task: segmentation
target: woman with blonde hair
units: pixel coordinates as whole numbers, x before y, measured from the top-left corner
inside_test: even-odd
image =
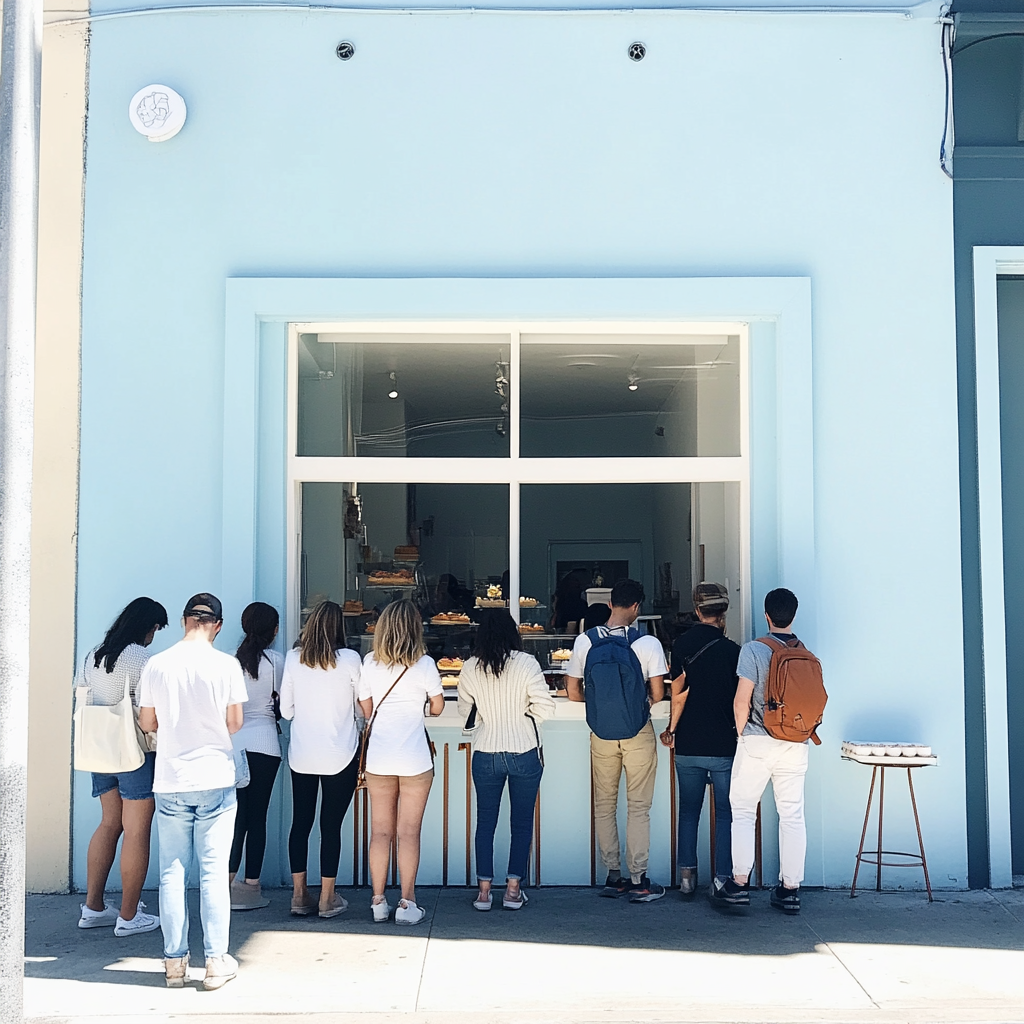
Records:
[[[387,922],[391,909],[384,895],[392,843],[397,837],[397,861],[402,893],[395,914],[396,924],[418,924],[426,914],[415,902],[415,881],[419,863],[421,822],[433,778],[433,762],[424,720],[424,706],[429,702],[429,715],[440,716],[445,702],[437,666],[426,654],[420,613],[410,600],[400,600],[387,606],[376,623],[372,652],[365,657],[360,678],[360,706],[368,723],[365,771],[371,809],[369,864],[373,888],[372,911],[374,922]]]
[[[356,788],[358,769],[358,732],[354,712],[361,668],[358,654],[345,648],[344,621],[341,606],[326,600],[314,608],[303,629],[298,647],[287,653],[280,693],[281,716],[292,721],[288,754],[293,796],[293,819],[289,839],[289,858],[293,881],[292,914],[303,917],[318,911],[320,918],[333,918],[347,909],[347,901],[335,891],[341,844],[340,828]],[[318,902],[307,889],[308,842],[315,816],[318,790],[321,796],[320,823],[320,861],[321,885]]]

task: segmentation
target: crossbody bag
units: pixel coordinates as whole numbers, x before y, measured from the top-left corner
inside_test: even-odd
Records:
[[[389,688],[375,707],[362,735],[359,758],[356,789],[366,788],[366,763],[369,739],[372,732],[372,728],[380,708],[407,672],[410,666],[406,666]]]

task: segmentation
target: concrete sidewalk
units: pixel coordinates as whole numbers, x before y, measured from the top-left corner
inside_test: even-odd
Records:
[[[648,906],[596,898],[595,890],[554,888],[531,891],[531,904],[521,912],[475,912],[468,889],[422,889],[418,895],[429,916],[416,928],[371,924],[368,891],[344,889],[350,912],[330,921],[289,917],[289,892],[272,890],[270,908],[233,915],[232,949],[242,964],[238,978],[218,993],[164,988],[159,932],[118,940],[110,930],[80,931],[76,926],[80,896],[35,896],[28,899],[26,1015],[35,1022],[87,1024],[167,1021],[227,1024],[265,1020],[285,1024],[312,1017],[318,1024],[456,1024],[713,1021],[878,1022],[1024,1021],[1024,891],[941,893],[930,906],[923,894],[865,894],[852,901],[842,892],[804,892],[802,915],[788,919],[768,907],[768,892],[756,893],[749,911],[724,914],[701,897],[684,904],[675,892]],[[197,906],[192,919],[194,979],[201,979],[203,958]]]

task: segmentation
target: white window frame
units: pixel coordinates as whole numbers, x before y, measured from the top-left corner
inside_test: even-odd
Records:
[[[301,485],[308,482],[351,483],[450,483],[454,478],[476,483],[497,483],[509,486],[509,553],[510,591],[520,593],[520,488],[521,484],[736,482],[740,489],[740,636],[749,636],[750,580],[750,466],[749,331],[747,322],[641,321],[392,321],[369,321],[290,322],[288,328],[287,393],[287,588],[286,631],[290,642],[298,633],[300,622]],[[564,335],[588,335],[590,345],[595,335],[635,335],[645,344],[672,344],[678,336],[710,335],[740,337],[740,455],[731,457],[640,457],[523,458],[519,456],[521,336],[525,334]],[[458,335],[503,335],[510,345],[509,457],[493,458],[306,457],[297,455],[298,425],[298,350],[300,334],[336,334],[385,335],[407,335],[403,343],[433,344],[437,335],[446,335],[445,343],[458,343]],[[510,601],[510,613],[519,621],[518,602]]]

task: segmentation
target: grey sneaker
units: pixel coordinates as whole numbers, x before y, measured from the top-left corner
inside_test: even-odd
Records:
[[[206,974],[203,985],[205,990],[216,990],[222,987],[237,976],[238,963],[229,953],[219,957],[209,957],[206,961]]]
[[[270,904],[270,900],[263,897],[260,884],[251,885],[243,881],[236,880],[230,885],[231,911],[244,911],[264,908]]]
[[[698,874],[696,868],[680,868],[680,873],[679,890],[682,897],[692,897],[696,890],[698,883]]]
[[[164,959],[165,975],[165,980],[167,988],[183,988],[186,980],[189,963],[189,954],[187,953],[182,957]]]

